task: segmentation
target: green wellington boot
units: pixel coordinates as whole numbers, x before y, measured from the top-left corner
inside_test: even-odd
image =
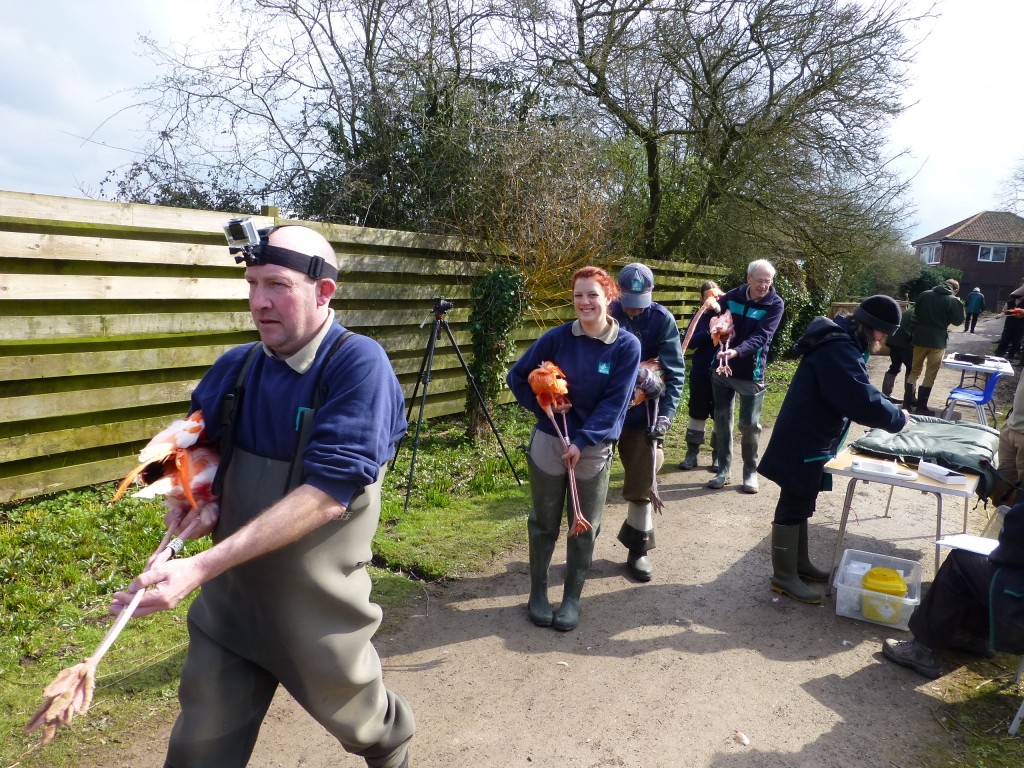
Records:
[[[607,468],[593,478],[585,481],[577,478],[577,488],[582,513],[592,526],[591,530],[569,537],[567,543],[567,556],[563,598],[553,621],[554,629],[564,632],[574,630],[578,623],[580,612],[580,600],[584,584],[591,565],[596,538],[599,533],[601,520],[606,502],[609,482],[609,472]]]
[[[814,604],[822,604],[822,596],[818,591],[810,587],[801,580],[797,571],[798,550],[800,533],[798,525],[772,525],[772,557],[773,575],[771,581],[771,589],[805,603]]]
[[[529,461],[529,474],[534,505],[529,514],[527,523],[529,547],[531,587],[528,603],[529,618],[535,625],[545,627],[552,625],[554,613],[548,599],[548,576],[550,563],[559,534],[567,490],[567,478],[563,476],[552,476],[541,471],[533,462]]]
[[[554,548],[557,542],[545,534],[535,535],[531,533],[529,537],[529,548],[531,585],[528,603],[529,618],[535,626],[547,627],[552,625],[554,613],[548,599],[548,580],[549,568]]]
[[[704,439],[704,432],[695,430],[687,429],[685,436],[685,441],[687,446],[687,450],[684,459],[679,463],[678,468],[684,470],[690,470],[695,469],[698,465],[698,457],[699,451]]]
[[[821,583],[827,583],[831,575],[830,571],[817,568],[810,560],[808,550],[808,522],[804,521],[799,526],[797,572],[799,576],[809,581]]]

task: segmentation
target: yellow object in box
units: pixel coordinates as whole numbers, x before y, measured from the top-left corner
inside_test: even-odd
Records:
[[[908,590],[906,582],[901,574],[894,569],[882,567],[873,567],[863,576],[862,587],[865,591],[862,604],[862,613],[865,619],[888,624],[899,624],[902,616],[903,606],[902,600],[906,597]],[[873,592],[878,594],[867,594]]]

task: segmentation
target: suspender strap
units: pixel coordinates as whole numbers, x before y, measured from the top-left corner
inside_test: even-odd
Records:
[[[244,393],[244,383],[248,373],[261,349],[260,342],[254,342],[245,357],[236,380],[234,388],[223,396],[221,406],[221,435],[219,447],[220,459],[217,471],[212,486],[213,493],[219,497],[222,491],[224,478],[233,453],[234,441],[234,430],[235,418]]]
[[[292,462],[288,484],[286,492],[298,487],[301,483],[303,478],[303,454],[309,442],[312,430],[314,416],[322,401],[322,380],[328,364],[335,354],[354,332],[346,330],[333,344],[327,352],[323,363],[320,368],[315,385],[311,408],[302,410],[298,420],[297,429],[298,435],[296,451]]]

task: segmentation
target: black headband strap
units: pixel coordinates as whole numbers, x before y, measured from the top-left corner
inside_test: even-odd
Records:
[[[312,256],[292,250],[269,244],[264,236],[260,244],[251,248],[243,249],[242,255],[236,257],[236,261],[244,261],[247,266],[256,266],[268,264],[273,264],[297,271],[314,279],[328,278],[337,283],[338,269],[319,256]]]

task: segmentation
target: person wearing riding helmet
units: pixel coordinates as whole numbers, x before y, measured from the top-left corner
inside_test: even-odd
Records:
[[[808,553],[808,520],[814,514],[818,492],[829,489],[823,465],[837,454],[852,422],[894,433],[903,430],[910,416],[896,406],[870,382],[865,362],[899,326],[901,315],[899,304],[889,297],[878,295],[863,300],[850,316],[814,318],[794,348],[803,356],[793,376],[758,472],[781,487],[772,528],[772,589],[805,603],[822,603],[821,594],[802,580],[827,582],[830,572],[813,566]]]

